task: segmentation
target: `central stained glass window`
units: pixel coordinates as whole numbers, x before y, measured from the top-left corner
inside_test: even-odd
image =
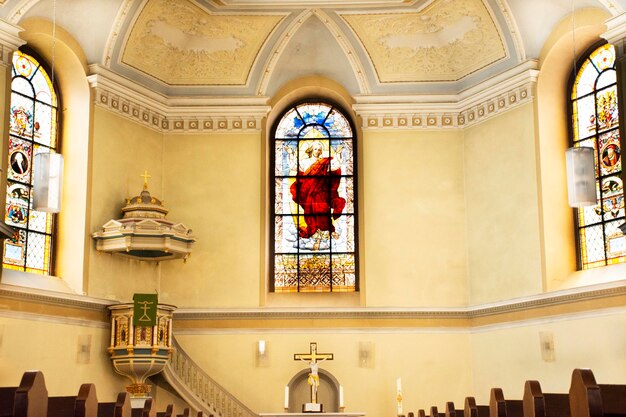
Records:
[[[622,168],[618,113],[617,85],[614,47],[608,43],[592,51],[583,62],[578,71],[571,90],[573,146],[594,148],[595,154],[596,188],[599,205],[583,207],[576,210],[577,231],[580,268],[585,269],[617,263],[626,261],[626,237],[618,227],[625,222],[624,197],[624,190],[621,176]]]
[[[273,203],[273,225],[272,230],[273,246],[271,290],[275,292],[350,292],[358,290],[357,255],[356,179],[355,144],[354,131],[347,117],[336,107],[327,103],[314,101],[299,104],[287,110],[277,124],[272,137]]]

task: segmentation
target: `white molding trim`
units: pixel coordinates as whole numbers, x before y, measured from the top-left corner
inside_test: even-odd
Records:
[[[428,128],[464,128],[481,122],[503,112],[532,101],[535,94],[535,87],[539,73],[537,60],[530,60],[487,80],[458,94],[438,95],[383,96],[369,95],[357,96],[353,109],[363,120],[362,129],[405,129]]]
[[[27,302],[33,302],[64,307],[75,308],[94,311],[107,312],[106,306],[114,304],[120,303],[115,300],[108,300],[91,297],[75,294],[71,294],[44,290],[17,286],[8,284],[0,283],[0,298],[5,298],[14,299]]]
[[[521,62],[525,61],[527,58],[522,36],[516,21],[512,12],[510,8],[507,0],[495,0],[506,22],[516,50],[517,59]]]
[[[477,85],[467,89],[458,94],[436,95],[357,95],[352,109],[363,119],[363,129],[401,129],[448,128],[463,129],[533,100],[536,81],[539,73],[537,60],[530,60]],[[183,97],[169,98],[137,84],[99,65],[91,65],[88,80],[94,91],[95,105],[116,113],[160,132],[185,133],[261,131],[263,120],[270,110],[267,96],[215,97]]]
[[[10,319],[45,322],[63,325],[77,326],[101,329],[110,329],[110,322],[105,322],[58,316],[45,316],[41,314],[0,309],[0,317]]]
[[[174,319],[187,320],[286,319],[301,318],[370,318],[383,319],[387,318],[402,319],[469,319],[558,305],[626,294],[626,280],[608,283],[557,291],[509,300],[466,307],[436,308],[417,308],[413,307],[405,308],[319,308],[315,307],[305,308],[260,308],[238,309],[201,309],[179,308],[174,313]]]
[[[134,2],[133,0],[123,0],[123,1],[119,8],[112,28],[104,48],[102,60],[105,67],[109,68],[111,63],[114,48],[128,14],[133,6]]]
[[[610,43],[615,45],[623,43],[626,38],[626,13],[622,13],[618,15],[607,20],[605,23],[607,27],[607,31],[600,35],[605,39]]]
[[[565,290],[468,307],[396,308],[276,308],[210,309],[182,308],[173,312],[175,320],[245,320],[306,319],[414,319],[472,319],[590,300],[626,295],[626,280]],[[330,332],[364,332],[370,330],[383,333],[412,332],[465,332],[535,324],[624,313],[626,307],[620,307],[559,314],[535,318],[509,321],[490,325],[472,327],[452,326],[410,326],[359,328],[322,328],[315,331]],[[42,290],[16,286],[0,283],[0,299],[9,299],[107,313],[107,306],[119,304],[119,301]],[[222,332],[254,332],[258,331],[299,332],[304,329],[295,328],[267,329],[249,328],[223,329],[198,328],[196,329],[180,329],[179,334],[194,334]],[[91,320],[71,318],[57,318],[37,313],[18,312],[5,309],[0,305],[0,316],[10,314],[14,317],[32,319],[47,317],[52,321],[72,323]]]
[[[267,97],[197,97],[168,98],[139,85],[98,65],[89,65],[91,75],[87,77],[91,87],[95,90],[94,99],[96,105],[140,123],[160,132],[177,133],[200,133],[208,131],[216,131],[225,132],[260,131],[263,119],[271,109],[267,104]]]
[[[13,52],[26,42],[19,37],[19,33],[24,30],[20,27],[0,19],[0,65],[6,66],[10,66]]]

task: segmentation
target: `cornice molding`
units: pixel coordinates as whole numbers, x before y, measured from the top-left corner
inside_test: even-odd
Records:
[[[94,91],[94,104],[160,132],[175,133],[229,132],[261,131],[263,121],[270,109],[267,96],[225,97],[181,97],[169,98],[139,85],[98,65],[91,65],[88,80]],[[481,122],[503,112],[532,101],[534,97],[534,88],[539,73],[537,61],[531,60],[458,94],[436,95],[407,95],[403,96],[359,95],[355,97],[354,111],[363,119],[363,129],[407,129],[450,128],[461,129]]]
[[[363,121],[362,129],[413,129],[436,128],[465,128],[488,119],[498,114],[532,101],[535,94],[535,86],[539,73],[537,60],[529,60],[508,71],[504,72],[458,94],[438,95],[385,96],[367,95],[357,96],[353,108]]]
[[[20,27],[0,19],[0,65],[9,66],[11,63],[12,52],[16,50],[26,42],[19,37],[19,33],[24,30]]]
[[[91,87],[95,90],[94,99],[96,105],[145,125],[159,132],[178,133],[226,132],[260,131],[263,119],[270,110],[266,97],[219,97],[199,98],[193,97],[169,98],[145,88],[98,65],[89,66],[91,74],[87,77]]]
[[[442,308],[273,308],[225,309],[201,309],[185,308],[177,309],[174,313],[174,320],[196,321],[239,320],[339,319],[403,319],[416,320],[449,319],[465,320],[518,312],[626,295],[626,280],[609,283],[565,290],[499,302],[465,307]],[[107,306],[119,304],[118,300],[108,300],[72,294],[59,293],[4,284],[0,284],[0,299],[9,299],[75,309],[94,311],[107,314]],[[25,314],[29,317],[48,317],[44,314],[23,312],[12,312],[13,315]],[[563,314],[549,317],[569,316],[571,311]],[[8,314],[0,309],[0,316]]]
[[[107,300],[73,294],[69,294],[42,290],[5,284],[0,284],[0,299],[12,299],[27,302],[33,302],[61,307],[74,308],[99,312],[106,313],[106,306],[113,304],[119,303],[113,300]]]
[[[238,320],[261,319],[265,320],[276,319],[341,319],[345,318],[352,319],[470,319],[528,310],[615,296],[626,295],[626,280],[612,283],[559,291],[495,303],[484,304],[468,307],[443,308],[286,308],[217,309],[192,309],[180,308],[174,312],[174,318],[181,320]]]
[[[626,39],[626,13],[622,13],[618,15],[607,20],[605,23],[607,27],[607,31],[600,36],[608,41],[607,42],[612,44],[617,45],[623,44]]]

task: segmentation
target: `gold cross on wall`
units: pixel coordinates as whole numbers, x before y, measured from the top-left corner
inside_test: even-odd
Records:
[[[312,363],[317,363],[318,360],[333,360],[333,353],[317,353],[317,342],[310,342],[310,351],[307,355],[307,353],[294,354],[294,360],[304,360],[308,361]]]
[[[144,182],[143,189],[146,190],[147,190],[148,186],[148,178],[151,178],[151,175],[149,175],[147,170],[145,170],[143,174],[139,176],[144,178]]]

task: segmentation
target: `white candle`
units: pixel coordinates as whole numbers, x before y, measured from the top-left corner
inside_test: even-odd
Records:
[[[284,404],[284,408],[287,409],[289,408],[289,386],[285,386],[285,391]]]
[[[344,397],[343,388],[340,384],[339,389],[339,407],[342,408],[344,407]]]

